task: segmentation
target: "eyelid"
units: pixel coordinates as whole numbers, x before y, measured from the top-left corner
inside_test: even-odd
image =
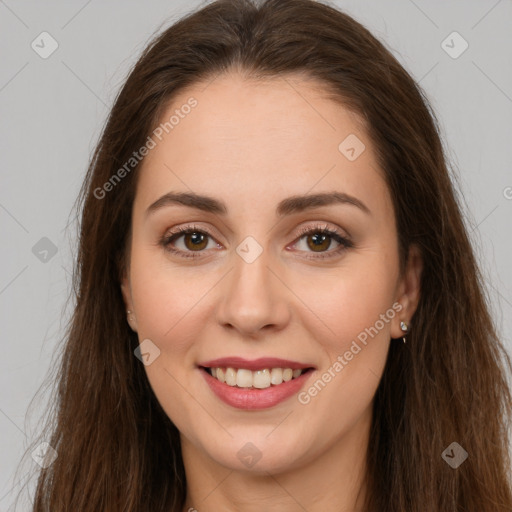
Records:
[[[350,240],[351,236],[348,231],[326,221],[313,221],[313,224],[309,223],[302,224],[297,228],[297,232],[295,240],[304,235],[313,231],[325,231],[334,233],[339,236],[345,239]]]

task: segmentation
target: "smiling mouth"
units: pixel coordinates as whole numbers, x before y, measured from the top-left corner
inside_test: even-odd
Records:
[[[308,372],[312,371],[314,368],[293,369],[289,368],[270,368],[253,371],[248,369],[227,367],[199,367],[220,382],[232,387],[244,388],[263,389],[269,388],[272,386],[277,386],[295,379]]]

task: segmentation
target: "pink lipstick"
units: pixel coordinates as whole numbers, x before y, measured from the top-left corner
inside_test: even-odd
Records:
[[[253,360],[248,360],[238,357],[228,357],[203,362],[198,365],[201,372],[210,388],[217,397],[225,403],[236,408],[249,410],[270,408],[282,402],[299,392],[311,375],[315,368],[312,364],[275,358],[261,358]]]

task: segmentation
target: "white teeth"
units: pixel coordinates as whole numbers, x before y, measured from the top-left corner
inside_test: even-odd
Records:
[[[281,384],[283,381],[283,370],[280,368],[272,368],[270,376],[271,384],[276,385]]]
[[[225,375],[225,383],[231,386],[235,386],[236,385],[237,375],[237,371],[232,368],[226,368]],[[212,369],[213,376],[216,377],[216,368]]]
[[[211,368],[211,372],[212,376],[221,382],[225,383],[230,386],[236,386],[242,388],[249,388],[253,387],[259,389],[265,389],[273,385],[275,386],[291,380],[300,376],[304,370],[300,369],[280,368],[264,369],[256,371],[252,371],[247,369],[236,369],[228,367],[229,368]]]
[[[237,371],[236,384],[239,387],[247,388],[252,387],[253,381],[252,373],[250,370],[244,369],[240,369]]]
[[[252,376],[253,382],[253,387],[257,388],[262,389],[270,387],[271,382],[270,373],[270,369],[263,369],[265,370],[254,371]]]

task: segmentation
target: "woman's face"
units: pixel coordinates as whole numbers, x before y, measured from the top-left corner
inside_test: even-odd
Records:
[[[256,83],[228,73],[207,84],[198,84],[176,97],[161,122],[174,118],[166,128],[155,131],[139,177],[133,211],[129,270],[122,287],[132,328],[138,332],[147,375],[158,401],[181,433],[184,449],[197,455],[206,464],[217,463],[229,468],[275,473],[303,465],[342,446],[365,447],[371,418],[371,406],[385,363],[391,338],[401,337],[400,320],[409,321],[417,302],[418,260],[400,278],[397,236],[392,203],[368,136],[355,116],[322,94],[316,83],[287,77]]]

